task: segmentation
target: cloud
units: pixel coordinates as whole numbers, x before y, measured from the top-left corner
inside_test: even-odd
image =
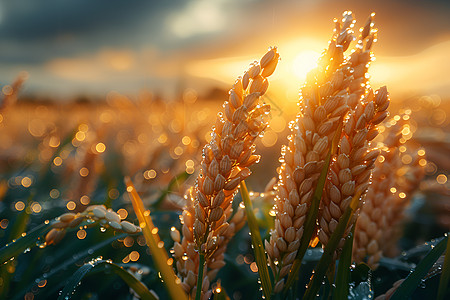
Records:
[[[226,24],[226,11],[224,11],[224,1],[196,0],[188,3],[184,9],[175,12],[169,15],[167,19],[167,25],[174,34],[182,38],[186,38],[202,34],[213,33],[217,33],[223,30]]]
[[[290,64],[305,45],[303,40],[299,46],[288,47],[288,43],[312,36],[320,45],[305,50],[323,51],[333,27],[332,19],[339,16],[344,7],[355,12],[359,25],[372,10],[377,12],[376,23],[380,29],[379,42],[374,50],[381,59],[372,66],[382,65],[382,58],[395,55],[411,56],[438,42],[450,39],[449,4],[437,0],[424,3],[420,1],[394,1],[382,0],[368,4],[364,2],[348,0],[343,2],[282,0],[278,1],[232,0],[173,0],[169,1],[143,0],[124,1],[120,0],[16,0],[0,2],[0,81],[8,81],[22,70],[30,71],[29,89],[44,90],[50,93],[64,83],[66,91],[79,88],[102,91],[118,87],[138,89],[140,84],[150,87],[168,87],[166,83],[171,82],[171,87],[182,81],[191,83],[196,75],[228,81],[222,73],[233,79],[248,64],[233,64],[225,58],[237,57],[253,59],[270,45],[278,45],[283,59],[280,69]],[[441,74],[442,67],[424,63],[423,68],[437,74]],[[391,77],[408,76],[414,72],[394,73]],[[409,69],[408,63],[404,63],[403,69]],[[440,82],[440,78],[433,78],[433,82]],[[398,62],[394,61],[390,64],[397,66]]]

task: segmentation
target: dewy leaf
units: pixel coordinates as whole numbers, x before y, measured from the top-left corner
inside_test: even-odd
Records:
[[[65,300],[70,299],[73,293],[83,278],[88,273],[94,268],[99,266],[103,266],[107,267],[122,278],[127,284],[131,288],[136,292],[141,299],[150,300],[157,300],[157,298],[150,292],[146,286],[127,271],[121,267],[113,263],[104,260],[94,261],[95,262],[88,263],[79,268],[70,278],[58,298],[58,300]]]
[[[389,258],[385,257],[381,257],[379,262],[380,266],[386,267],[387,269],[392,270],[400,270],[409,272],[410,270],[415,268],[416,266],[415,264],[411,263],[407,263],[402,261],[398,259]]]
[[[168,255],[160,238],[150,216],[150,212],[145,210],[143,203],[134,186],[129,177],[125,177],[125,181],[128,192],[132,201],[133,207],[138,219],[148,246],[152,254],[152,257],[156,266],[161,273],[163,279],[167,290],[172,299],[177,299],[186,300],[189,299],[179,283],[182,283],[175,274],[171,266],[172,260],[168,258]]]
[[[410,273],[403,283],[399,286],[390,299],[393,300],[405,299],[409,299],[412,294],[417,288],[424,277],[428,272],[435,262],[442,254],[445,250],[448,239],[448,236],[443,239],[435,246],[428,253],[419,263],[412,273]]]
[[[447,291],[448,293],[448,288],[450,280],[450,240],[448,237],[449,232],[448,234],[447,232],[447,243],[445,255],[444,262],[442,269],[442,272],[439,284],[437,300],[443,300],[445,297]]]
[[[270,280],[268,268],[267,263],[267,259],[264,247],[261,238],[257,221],[255,216],[253,212],[253,209],[249,194],[244,181],[242,181],[240,185],[240,190],[244,203],[247,216],[247,220],[251,235],[252,244],[254,249],[255,259],[260,277],[264,295],[266,299],[270,299],[272,291],[272,284]]]
[[[4,263],[10,259],[15,257],[20,254],[25,250],[32,247],[36,246],[37,240],[49,231],[52,227],[52,221],[47,224],[42,224],[36,227],[24,236],[23,236],[12,242],[6,245],[0,249],[0,264]]]

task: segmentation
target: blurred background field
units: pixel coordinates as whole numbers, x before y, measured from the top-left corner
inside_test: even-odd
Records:
[[[295,117],[299,88],[326,44],[333,26],[331,20],[350,8],[359,20],[357,27],[362,26],[366,17],[374,10],[380,34],[374,50],[377,59],[371,66],[373,88],[386,84],[391,93],[390,122],[394,123],[407,114],[411,120],[410,134],[422,152],[426,175],[410,208],[400,249],[405,250],[450,231],[450,186],[448,180],[450,165],[450,79],[448,75],[450,42],[450,3],[443,1],[379,1],[375,3],[348,1],[195,1],[176,2],[136,1],[131,3],[111,2],[69,1],[64,4],[49,0],[42,3],[21,0],[0,3],[0,83],[2,104],[0,110],[0,247],[34,227],[67,211],[79,212],[90,204],[104,204],[118,211],[122,219],[136,220],[123,183],[124,176],[130,176],[146,204],[151,210],[167,249],[172,245],[168,238],[171,225],[179,227],[178,215],[186,187],[193,184],[199,167],[202,147],[210,137],[210,130],[234,80],[255,59],[261,56],[270,45],[278,45],[282,59],[264,100],[272,106],[270,126],[258,143],[257,150],[262,157],[248,181],[249,190],[260,193],[276,174],[281,146],[286,143],[289,122]],[[56,297],[65,282],[58,277],[99,256],[132,268],[147,286],[163,286],[152,267],[150,254],[141,235],[119,236],[103,228],[81,228],[67,234],[59,245],[31,249],[1,268],[0,295],[26,299]],[[255,294],[258,289],[257,276],[246,227],[232,248],[221,278],[232,299],[243,299],[254,294],[245,286],[252,285]],[[128,295],[128,287],[117,277],[109,275],[99,284],[90,276],[82,286],[80,296],[101,298],[113,295]],[[232,285],[226,278],[241,278],[242,282]],[[261,208],[266,204],[259,198],[255,205]],[[406,274],[398,272],[397,280]],[[391,285],[393,280],[379,284]]]

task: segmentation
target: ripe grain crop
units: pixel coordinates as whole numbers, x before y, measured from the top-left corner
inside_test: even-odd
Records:
[[[229,100],[224,103],[224,113],[219,113],[213,132],[211,142],[204,147],[200,173],[197,178],[196,184],[187,196],[186,207],[182,214],[182,239],[178,238],[179,234],[175,234],[174,255],[177,261],[178,273],[185,291],[193,296],[197,293],[196,286],[202,283],[202,299],[208,299],[213,292],[209,289],[209,282],[214,279],[219,269],[225,265],[224,258],[227,243],[235,233],[241,227],[243,214],[241,207],[233,217],[231,202],[237,191],[239,183],[251,174],[249,167],[259,160],[259,156],[253,154],[255,150],[255,140],[267,126],[269,109],[268,105],[261,103],[261,98],[267,90],[268,86],[267,77],[273,73],[278,62],[279,56],[276,48],[270,48],[259,62],[255,61],[242,77],[238,78],[229,93]]]

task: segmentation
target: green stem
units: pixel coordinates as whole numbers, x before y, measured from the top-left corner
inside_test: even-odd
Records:
[[[203,279],[203,273],[205,262],[205,258],[204,254],[200,254],[199,259],[200,259],[199,264],[198,276],[197,281],[197,287],[195,300],[199,300],[201,299],[201,294]]]

